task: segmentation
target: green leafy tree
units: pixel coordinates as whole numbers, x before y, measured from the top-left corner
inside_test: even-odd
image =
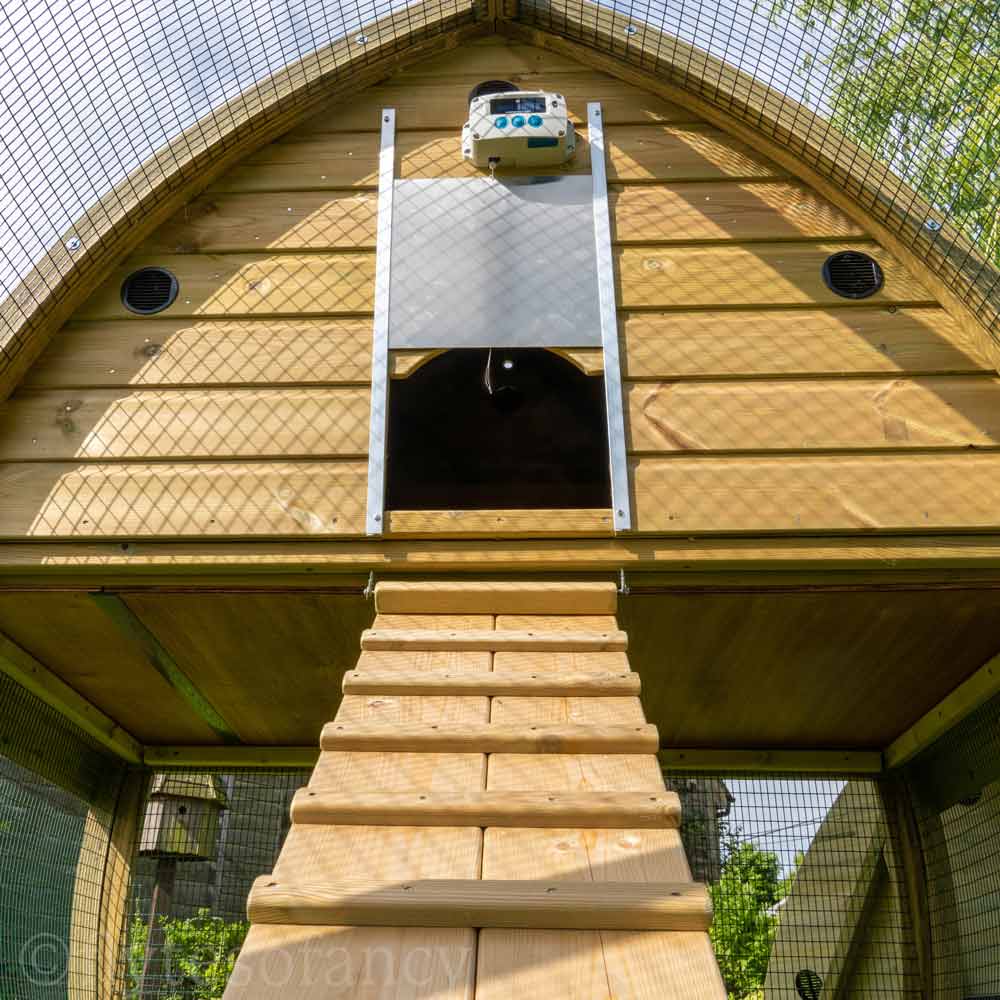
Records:
[[[760,850],[753,843],[743,840],[737,828],[724,832],[722,869],[719,883],[709,887],[714,910],[714,916],[710,935],[731,1000],[762,1000],[764,982],[778,918],[771,912],[790,886],[791,877],[782,881],[779,861],[775,853]]]
[[[947,217],[976,243],[981,253],[1000,267],[1000,15],[995,0],[770,0],[773,13],[794,13],[812,44],[801,58],[797,72],[810,80],[825,80],[822,111],[829,113],[835,125],[899,174],[927,200],[940,218]]]
[[[246,922],[230,921],[211,916],[209,909],[201,909],[193,919],[165,918],[161,922],[165,940],[165,975],[157,980],[156,1000],[219,1000],[232,973],[238,953],[249,927]],[[139,1000],[143,964],[149,926],[139,918],[133,921],[129,941],[129,1000]]]

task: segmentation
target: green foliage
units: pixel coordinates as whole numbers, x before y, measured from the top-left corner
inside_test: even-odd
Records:
[[[209,909],[200,909],[195,917],[187,919],[164,918],[159,922],[164,931],[165,949],[162,970],[157,970],[154,987],[145,994],[160,1000],[218,1000],[222,995],[249,926],[246,922],[232,922],[211,916]],[[137,917],[133,922],[129,939],[129,1000],[139,1000],[143,965],[148,935],[148,925]]]
[[[814,58],[825,65],[830,75],[824,101],[835,125],[892,168],[977,244],[982,254],[1000,267],[1000,167],[1000,21],[995,0],[961,0],[945,3],[927,0],[770,0],[774,13],[794,12],[819,55],[803,57],[798,73],[816,79]]]
[[[714,917],[710,935],[731,1000],[763,1000],[763,987],[778,917],[769,912],[790,890],[793,876],[781,880],[779,860],[774,853],[760,850],[751,842],[742,840],[739,829],[724,831],[722,871],[719,883],[709,887],[714,909]]]

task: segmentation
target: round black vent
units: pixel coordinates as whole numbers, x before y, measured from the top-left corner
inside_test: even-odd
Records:
[[[796,975],[794,981],[797,994],[803,1000],[820,1000],[823,983],[822,978],[814,971],[810,969],[802,969]]]
[[[880,290],[883,284],[883,273],[877,261],[865,253],[854,251],[843,251],[830,256],[823,264],[823,278],[830,289],[837,294],[846,298],[859,299],[868,297]]]
[[[125,307],[134,313],[145,315],[157,313],[169,307],[174,301],[178,292],[178,283],[174,275],[165,269],[157,267],[146,267],[133,272],[124,281],[121,290],[121,299]]]
[[[471,89],[468,100],[469,105],[478,98],[491,94],[507,92],[516,92],[519,88],[512,83],[506,81],[494,80],[488,80],[480,83]]]

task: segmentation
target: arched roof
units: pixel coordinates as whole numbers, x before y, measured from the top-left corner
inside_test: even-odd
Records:
[[[358,91],[411,62],[494,31],[567,54],[676,100],[757,146],[861,220],[920,276],[972,334],[999,358],[1000,274],[988,259],[997,255],[999,215],[996,171],[990,143],[1000,111],[1000,43],[963,7],[964,14],[884,0],[862,8],[850,0],[682,1],[672,6],[584,0],[427,0],[417,3],[229,0],[229,4],[108,0],[79,6],[71,0],[17,0],[6,6],[1,30],[0,201],[6,231],[0,256],[0,391],[6,396],[52,334],[116,260],[221,172],[328,101]]]

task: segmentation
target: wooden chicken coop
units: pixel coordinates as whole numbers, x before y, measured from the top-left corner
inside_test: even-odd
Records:
[[[1,865],[0,993],[22,1000],[215,997],[166,969],[186,918],[232,927],[252,882],[246,927],[230,939],[225,1000],[363,998],[653,1000],[985,997],[1000,993],[996,782],[1000,776],[1000,413],[995,273],[970,241],[882,163],[812,110],[649,18],[579,1],[466,4],[450,0],[394,8],[268,73],[187,124],[99,196],[7,291],[0,371],[0,837],[16,837],[18,865]],[[767,930],[758,987],[743,987],[732,897],[740,803],[768,801],[770,831],[802,826],[818,785],[827,796],[786,882],[753,918]],[[167,898],[143,846],[144,819],[167,787],[172,829],[198,845],[169,859],[171,914],[149,929],[150,898]],[[471,148],[506,128],[527,130],[526,151],[560,161],[517,160],[502,134],[478,166]],[[508,101],[479,132],[469,108],[474,90]],[[191,802],[212,816],[208,837],[192,827]],[[250,794],[284,773],[280,793]]]

